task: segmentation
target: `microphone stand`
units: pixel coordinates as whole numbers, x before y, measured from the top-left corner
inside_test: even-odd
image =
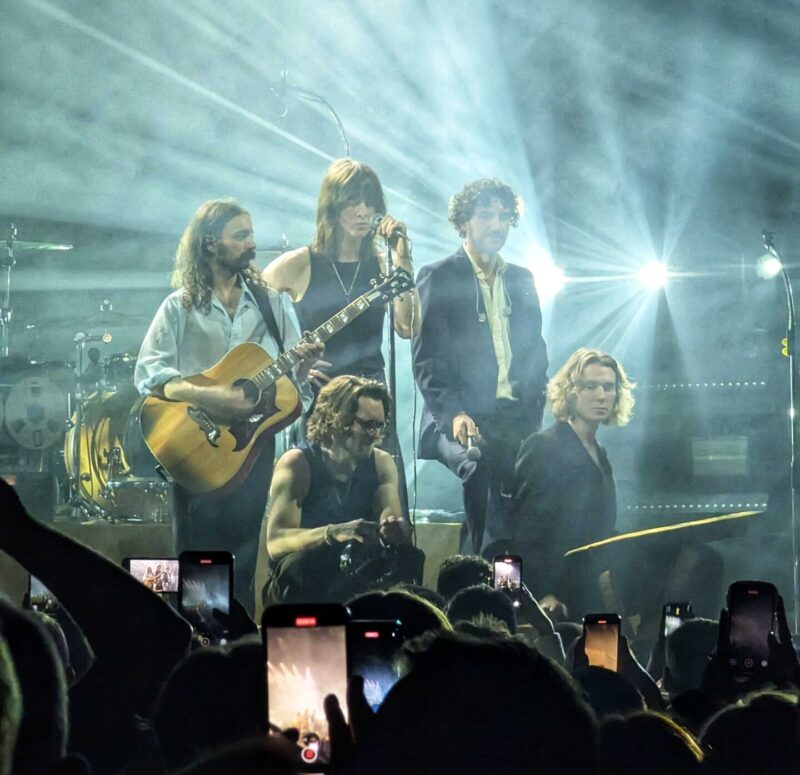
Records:
[[[774,233],[764,231],[762,235],[764,246],[768,253],[779,261],[787,299],[788,314],[787,333],[787,351],[789,362],[789,396],[790,448],[791,457],[790,476],[791,496],[790,500],[793,574],[793,633],[800,633],[800,560],[798,552],[798,527],[797,523],[798,503],[798,488],[800,488],[800,460],[797,453],[797,428],[796,409],[800,402],[797,395],[798,383],[795,362],[795,340],[796,320],[792,285],[781,254],[774,245]]]
[[[17,225],[12,221],[9,226],[8,233],[4,246],[0,251],[0,267],[6,268],[5,286],[2,304],[0,304],[0,328],[2,328],[2,337],[0,341],[0,357],[7,359],[10,355],[10,327],[12,318],[11,297],[11,282],[12,270],[16,263],[14,255],[14,242],[17,236]]]
[[[396,371],[396,341],[394,299],[388,303],[388,320],[389,330],[388,353],[388,385],[394,408],[390,415],[389,422],[389,430],[394,440],[394,448],[392,455],[398,468],[401,462],[399,452],[400,448],[396,422],[397,414]],[[386,266],[387,276],[391,276],[394,271],[394,264],[390,239],[386,239]]]

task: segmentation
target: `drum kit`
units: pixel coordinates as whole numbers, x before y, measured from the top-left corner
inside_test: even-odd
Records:
[[[62,502],[57,511],[70,519],[102,519],[115,522],[160,522],[169,520],[169,485],[155,474],[155,460],[147,453],[138,425],[139,396],[132,379],[137,355],[129,351],[103,355],[100,348],[113,342],[113,327],[140,324],[142,319],[115,311],[106,299],[95,314],[53,322],[62,331],[70,325],[81,328],[74,336],[75,359],[66,361],[36,361],[11,353],[11,272],[19,255],[72,249],[71,245],[17,241],[13,223],[4,244],[0,243],[0,267],[6,270],[3,304],[0,310],[0,467],[16,473],[28,471],[50,471],[59,481]],[[85,331],[101,330],[102,334],[90,334]]]

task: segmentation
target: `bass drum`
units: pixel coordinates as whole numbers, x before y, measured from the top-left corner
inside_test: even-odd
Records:
[[[72,418],[72,427],[67,431],[64,448],[67,473],[77,484],[79,496],[89,513],[115,520],[137,522],[169,522],[169,485],[155,476],[135,475],[143,470],[147,473],[154,472],[156,462],[144,449],[145,445],[138,428],[139,395],[133,387],[117,391],[102,391],[90,395],[82,405],[79,417],[77,412]],[[142,458],[151,460],[152,465],[133,471],[134,458],[140,466]]]

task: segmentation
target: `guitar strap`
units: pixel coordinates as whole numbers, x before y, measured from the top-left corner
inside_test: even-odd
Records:
[[[250,288],[256,300],[257,304],[266,324],[268,331],[277,344],[280,354],[284,354],[285,350],[282,337],[270,302],[268,292],[264,289],[253,284]]]

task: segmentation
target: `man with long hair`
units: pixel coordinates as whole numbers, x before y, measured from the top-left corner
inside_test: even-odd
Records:
[[[270,492],[266,521],[266,550],[270,559],[271,575],[264,592],[265,603],[325,601],[343,602],[361,589],[361,580],[344,576],[339,566],[344,545],[351,542],[376,547],[380,544],[396,549],[398,564],[395,569],[402,577],[408,570],[421,578],[421,553],[410,546],[410,525],[402,516],[396,465],[389,454],[378,448],[392,407],[388,391],[383,383],[352,375],[341,375],[328,382],[320,392],[308,424],[307,441],[285,453],[276,465]]]
[[[254,406],[253,398],[233,385],[199,385],[184,379],[210,368],[234,347],[244,342],[257,342],[273,359],[300,341],[299,333],[279,294],[267,288],[253,264],[256,247],[250,213],[232,199],[218,199],[202,203],[184,231],[176,253],[172,284],[177,289],[164,300],[157,312],[141,346],[134,377],[139,392],[196,405],[223,422],[247,416]],[[252,609],[251,585],[254,574],[259,531],[274,459],[274,439],[269,439],[243,484],[233,493],[213,499],[175,484],[173,502],[176,552],[192,549],[229,550],[236,555],[235,583],[242,602]],[[321,353],[321,345],[302,343],[297,348],[303,359],[295,368],[294,379],[299,386],[306,381],[308,369]]]
[[[580,348],[574,352],[548,384],[547,395],[555,423],[550,427],[529,437],[523,445],[517,460],[513,516],[507,525],[508,541],[502,545],[523,556],[525,581],[541,605],[552,612],[562,612],[565,605],[573,618],[585,614],[587,605],[598,605],[597,577],[604,568],[596,568],[589,557],[562,561],[563,552],[613,535],[616,517],[616,490],[611,463],[596,437],[600,425],[622,427],[630,421],[634,402],[632,392],[634,387],[621,364],[610,355],[598,350]]]
[[[421,268],[417,281],[421,302],[421,331],[411,340],[415,377],[425,402],[420,429],[418,457],[439,460],[462,479],[466,517],[461,536],[461,553],[480,554],[492,537],[505,512],[513,474],[513,463],[522,440],[541,426],[548,354],[541,333],[541,313],[531,271],[503,260],[500,254],[512,226],[517,224],[520,214],[517,198],[508,186],[495,179],[481,179],[468,185],[450,199],[449,218],[464,243],[452,256]]]

